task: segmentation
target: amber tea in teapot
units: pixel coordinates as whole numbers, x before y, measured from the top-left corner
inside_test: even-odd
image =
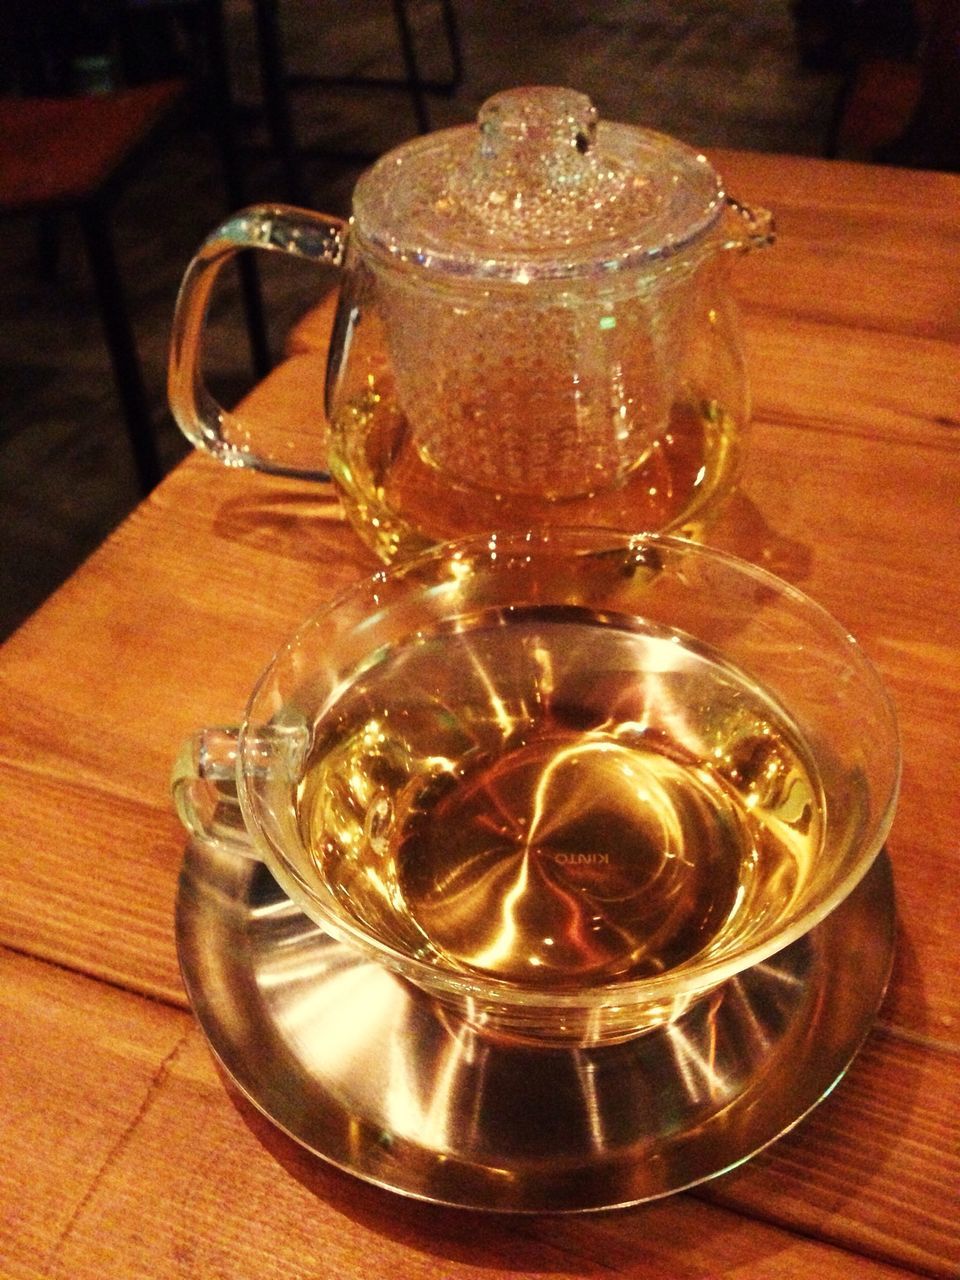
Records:
[[[571,610],[532,607],[494,613],[461,630],[440,631],[357,676],[318,725],[297,792],[297,816],[310,878],[320,881],[351,910],[401,946],[452,970],[558,992],[662,975],[749,932],[758,914],[774,919],[788,910],[819,855],[822,840],[819,772],[785,711],[740,673],[659,629]]]

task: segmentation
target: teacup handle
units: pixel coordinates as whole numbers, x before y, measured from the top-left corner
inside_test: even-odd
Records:
[[[203,380],[201,365],[201,336],[214,283],[222,267],[238,253],[251,248],[287,254],[318,264],[339,266],[343,258],[348,223],[334,217],[281,204],[263,204],[249,207],[230,216],[207,237],[185,272],[174,313],[168,375],[168,402],[178,426],[192,443],[232,467],[250,467],[280,475],[321,481],[330,478],[325,470],[294,467],[255,453],[249,446],[233,443],[231,428],[242,439],[242,428],[235,416],[216,401]]]
[[[175,807],[180,820],[193,839],[227,848],[246,858],[260,860],[256,847],[245,825],[237,794],[237,765],[239,729],[232,727],[209,727],[197,731],[183,743],[173,768],[171,787]]]

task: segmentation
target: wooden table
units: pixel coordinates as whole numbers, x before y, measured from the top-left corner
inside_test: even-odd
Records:
[[[755,433],[743,493],[732,501],[715,537],[774,568],[815,596],[861,639],[899,703],[905,761],[902,800],[888,846],[899,892],[899,943],[895,974],[877,1026],[845,1080],[805,1123],[743,1168],[696,1191],[648,1206],[579,1218],[501,1218],[427,1206],[371,1188],[307,1156],[231,1093],[219,1076],[182,995],[171,918],[184,840],[168,799],[168,771],[181,738],[201,723],[236,720],[254,676],[300,617],[372,564],[326,494],[191,457],[0,651],[0,937],[4,978],[0,987],[0,1273],[8,1277],[501,1277],[622,1275],[632,1277],[880,1277],[960,1274],[960,582],[960,361],[960,178],[734,153],[714,157],[736,194],[777,210],[780,245],[737,265],[755,392]]]

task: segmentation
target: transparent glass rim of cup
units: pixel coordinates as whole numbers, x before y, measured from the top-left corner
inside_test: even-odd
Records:
[[[879,675],[856,639],[822,606],[803,591],[766,570],[725,551],[670,534],[620,532],[606,528],[555,527],[533,531],[483,534],[447,542],[383,569],[345,589],[302,624],[268,663],[249,697],[238,738],[237,787],[241,812],[256,847],[287,893],[319,927],[422,988],[464,999],[558,1011],[581,1009],[594,1002],[621,1007],[700,995],[780,952],[826,918],[855,888],[880,853],[892,823],[900,785],[901,757],[895,706]],[[645,565],[645,555],[659,571],[658,556],[690,557],[752,583],[759,593],[773,594],[802,612],[804,622],[848,661],[869,690],[885,732],[888,773],[877,785],[879,796],[872,822],[861,836],[858,853],[848,871],[821,897],[742,950],[716,958],[693,959],[660,974],[556,990],[458,969],[408,955],[376,936],[344,911],[337,911],[307,882],[281,846],[261,827],[250,779],[263,769],[258,747],[249,752],[265,722],[256,712],[281,664],[294,661],[311,634],[367,602],[375,613],[360,613],[351,631],[371,626],[385,589],[422,588],[424,576],[437,566],[447,566],[447,577],[430,589],[455,591],[464,574],[458,567],[476,557],[504,565],[512,555],[529,560],[538,550],[549,556],[604,557],[619,553]]]

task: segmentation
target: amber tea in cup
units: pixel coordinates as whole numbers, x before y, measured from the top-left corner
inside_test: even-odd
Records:
[[[393,945],[443,967],[556,991],[660,975],[751,932],[757,915],[783,913],[812,871],[823,837],[818,767],[782,708],[720,659],[679,643],[657,625],[533,605],[494,612],[406,647],[357,677],[317,724],[294,802],[309,875]]]
[[[211,816],[235,775],[245,827],[219,836],[264,858],[282,886],[313,919],[490,1031],[545,1042],[593,1043],[624,1038],[676,1016],[695,998],[794,940],[835,907],[869,868],[892,818],[899,759],[892,709],[876,674],[847,634],[808,598],[758,568],[678,538],[558,530],[451,543],[361,584],[305,626],[272,663],[253,694],[239,740],[207,733],[192,741],[176,769],[174,788],[185,823],[205,839],[217,835]]]

